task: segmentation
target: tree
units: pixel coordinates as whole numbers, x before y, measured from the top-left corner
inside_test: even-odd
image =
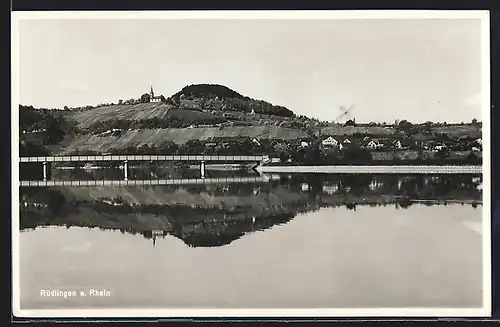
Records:
[[[418,145],[417,143],[417,159],[418,161],[422,161],[425,160],[424,150],[423,146],[419,143]]]
[[[443,147],[436,153],[436,157],[440,159],[444,159],[448,157],[449,157],[449,149],[447,147]]]
[[[317,164],[321,159],[321,153],[318,146],[316,145],[311,145],[305,149],[304,163],[307,164],[312,164],[310,165]]]
[[[339,151],[337,147],[333,147],[327,149],[324,154],[326,163],[329,164],[331,164],[337,162],[339,159],[340,155]]]
[[[279,152],[279,157],[281,162],[286,162],[290,157],[290,155],[289,154],[285,152],[281,152],[280,154]]]
[[[48,116],[46,120],[46,144],[54,144],[62,140],[64,136],[64,131],[62,130],[60,122],[57,121],[57,119],[51,116]]]
[[[403,120],[399,122],[398,127],[400,130],[405,131],[406,131],[412,128],[413,126],[414,125],[406,120]]]
[[[140,103],[149,103],[150,101],[150,95],[146,93],[144,94],[140,97]]]
[[[464,158],[464,162],[470,164],[476,164],[480,162],[479,158],[475,154],[474,152],[470,151],[466,157]]]
[[[48,195],[48,198],[47,205],[52,214],[56,216],[61,212],[66,202],[66,200],[63,194],[57,191],[49,191],[47,195]]]
[[[346,121],[344,125],[345,126],[356,126],[355,120],[353,119],[349,119],[351,120]]]
[[[372,156],[371,154],[368,150],[360,148],[359,146],[350,146],[346,148],[346,149],[342,151],[342,155],[343,159],[344,160],[351,163],[361,163],[368,162],[372,160]]]

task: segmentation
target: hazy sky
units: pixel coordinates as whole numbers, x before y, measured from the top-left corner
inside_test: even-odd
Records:
[[[170,96],[188,84],[205,83],[223,84],[244,95],[285,106],[297,113],[332,121],[340,114],[339,106],[354,104],[352,112],[357,121],[381,121],[392,122],[396,119],[407,119],[411,121],[469,121],[473,118],[481,119],[481,108],[478,100],[481,89],[481,23],[479,19],[354,20],[215,20],[81,19],[45,20],[24,20],[19,23],[19,61],[20,103],[40,107],[57,107],[116,102],[120,99],[137,98],[153,85],[156,93]]]

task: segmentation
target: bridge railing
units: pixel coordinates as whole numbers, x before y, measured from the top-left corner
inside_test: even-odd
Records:
[[[261,161],[268,156],[262,155],[187,155],[84,155],[62,156],[47,156],[25,157],[20,157],[19,162],[70,162],[83,161],[87,162],[98,161],[176,161],[223,161],[227,162],[244,161]]]

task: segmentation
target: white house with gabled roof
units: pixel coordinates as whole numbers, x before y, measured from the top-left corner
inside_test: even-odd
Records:
[[[371,141],[367,143],[366,148],[371,149],[379,149],[384,146],[383,145],[380,141],[376,139],[369,140]]]
[[[340,142],[331,136],[330,136],[326,138],[321,142],[323,146],[338,146]]]

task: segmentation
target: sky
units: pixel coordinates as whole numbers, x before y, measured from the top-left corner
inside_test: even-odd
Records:
[[[244,95],[287,107],[296,113],[329,121],[339,118],[341,106],[352,106],[351,115],[359,122],[392,122],[403,119],[411,121],[468,122],[475,118],[481,120],[481,19],[326,19],[322,20],[264,19],[78,19],[74,19],[24,19],[19,22],[19,103],[36,107],[59,108],[103,103],[139,97],[153,86],[156,93],[168,97],[187,85],[201,83],[222,84]]]

